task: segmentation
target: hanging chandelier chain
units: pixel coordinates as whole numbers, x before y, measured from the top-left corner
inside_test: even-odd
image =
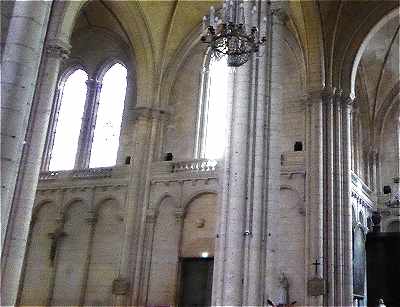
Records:
[[[216,16],[214,7],[211,5],[209,17],[204,16],[203,21],[203,34],[200,41],[208,44],[211,49],[211,54],[218,59],[224,56],[228,56],[227,62],[229,67],[239,67],[248,61],[253,53],[258,52],[261,45],[265,44],[266,38],[263,36],[260,40],[260,36],[257,26],[258,19],[257,12],[257,6],[252,7],[250,20],[246,20],[243,0],[225,0],[222,9],[222,18]],[[266,22],[266,17],[263,21]]]

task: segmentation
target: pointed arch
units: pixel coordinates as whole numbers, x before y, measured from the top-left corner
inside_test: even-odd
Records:
[[[78,145],[86,98],[87,91],[86,82],[88,78],[88,74],[80,66],[75,66],[65,72],[59,82],[59,88],[56,96],[54,117],[52,121],[52,125],[50,133],[51,145],[49,145],[50,152],[49,165],[49,170],[66,170],[73,169],[75,165],[75,157],[78,149]]]
[[[398,3],[389,1],[385,5],[379,6],[378,10],[375,14],[371,14],[369,18],[365,21],[353,38],[346,53],[344,54],[340,69],[339,70],[341,74],[338,78],[339,78],[342,88],[353,97],[355,97],[356,79],[358,67],[362,56],[369,42],[374,35],[376,33],[390,20],[399,15],[398,7]]]
[[[122,117],[124,109],[127,86],[127,76],[128,72],[124,64],[116,60],[109,63],[104,66],[103,70],[99,72],[99,79],[102,83],[99,102],[97,108],[95,118],[95,126],[93,134],[93,139],[91,147],[90,160],[89,167],[102,167],[115,165],[117,159],[122,120]]]

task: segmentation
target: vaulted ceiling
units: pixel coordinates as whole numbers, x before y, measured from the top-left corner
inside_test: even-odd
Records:
[[[90,26],[103,27],[113,31],[129,44],[136,47],[137,43],[142,44],[142,49],[135,48],[136,56],[140,61],[146,60],[150,62],[155,71],[162,72],[175,56],[180,48],[191,34],[198,29],[202,19],[211,5],[220,6],[223,1],[207,0],[200,1],[186,0],[143,1],[117,1],[99,0],[90,2],[83,9],[75,25],[75,32]],[[309,34],[311,29],[308,23],[313,13],[320,18],[320,22],[323,45],[326,84],[341,87],[342,67],[353,65],[352,61],[358,49],[368,33],[380,19],[399,5],[398,1],[352,0],[316,0],[314,9],[310,9],[310,2],[302,0],[289,0],[290,27],[303,51],[306,64],[309,45],[308,39],[315,33]],[[382,27],[370,41],[362,57],[359,68],[366,91],[368,106],[372,117],[378,111],[389,92],[395,86],[395,82],[399,77],[398,67],[399,63],[398,59],[399,37],[398,32],[399,18],[394,18],[391,22]],[[141,25],[134,20],[140,15],[142,19]],[[142,42],[147,39],[146,45]]]
[[[400,24],[398,18],[392,18],[375,33],[369,41],[362,56],[358,70],[358,78],[359,92],[368,107],[369,117],[370,121],[377,119],[382,110],[388,107],[399,93],[399,39],[399,32]]]

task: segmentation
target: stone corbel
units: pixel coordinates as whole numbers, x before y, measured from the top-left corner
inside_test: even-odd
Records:
[[[46,46],[46,53],[48,57],[58,58],[64,60],[62,59],[67,59],[70,53],[71,47],[72,46],[68,43],[58,39],[52,39],[51,41],[50,39]]]

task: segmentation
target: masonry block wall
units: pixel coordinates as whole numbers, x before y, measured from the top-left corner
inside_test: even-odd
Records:
[[[80,304],[95,305],[110,305],[112,301],[112,284],[118,273],[122,243],[121,239],[125,226],[123,210],[126,190],[122,183],[111,185],[109,179],[101,180],[97,179],[96,184],[85,188],[85,180],[80,180],[81,186],[75,187],[63,179],[58,189],[43,182],[37,194],[35,210],[35,217],[32,223],[24,275],[22,283],[20,298],[20,304],[27,305],[47,304],[60,305],[76,305]]]
[[[206,49],[204,45],[197,44],[193,49],[180,68],[173,86],[171,94],[169,107],[170,115],[167,126],[164,142],[164,152],[171,152],[179,160],[190,159],[194,158],[194,150],[196,142],[196,127],[197,117],[200,95],[202,67],[204,60]]]

